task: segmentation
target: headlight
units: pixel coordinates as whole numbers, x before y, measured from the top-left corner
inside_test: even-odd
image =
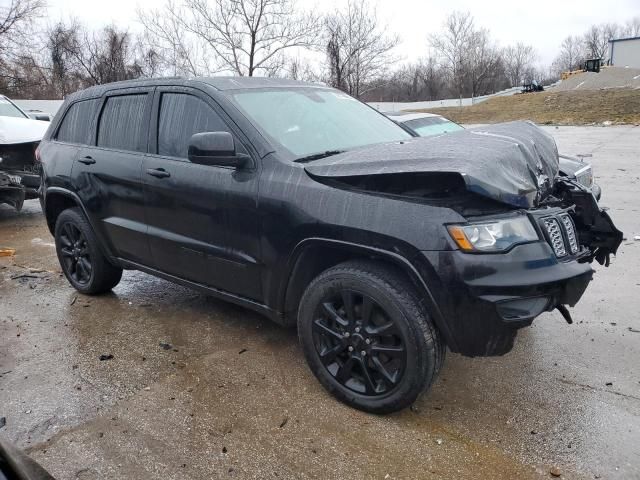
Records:
[[[518,217],[485,222],[472,223],[463,225],[450,225],[447,227],[450,234],[458,246],[464,251],[470,252],[474,251],[483,252],[495,252],[507,250],[514,245],[539,240],[538,235],[527,215]]]

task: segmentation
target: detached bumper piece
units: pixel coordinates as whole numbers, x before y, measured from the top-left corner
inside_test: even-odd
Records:
[[[18,211],[20,211],[24,203],[26,192],[25,188],[21,183],[21,179],[19,176],[6,174],[7,173],[0,172],[0,204],[4,203],[12,206]]]

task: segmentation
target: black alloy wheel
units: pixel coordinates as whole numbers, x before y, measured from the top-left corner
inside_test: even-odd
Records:
[[[371,260],[351,260],[329,268],[320,274],[309,284],[301,298],[298,313],[298,335],[309,367],[323,386],[339,400],[353,407],[372,413],[389,413],[408,407],[433,383],[445,357],[445,346],[423,303],[417,290],[404,273],[393,266]]]
[[[322,363],[330,374],[343,386],[358,393],[369,396],[384,395],[397,386],[405,370],[407,358],[404,339],[402,333],[392,319],[376,301],[368,295],[352,290],[344,289],[325,298],[318,307],[313,324],[314,345]]]
[[[80,208],[71,208],[61,212],[56,220],[54,233],[57,255],[64,274],[73,287],[80,292],[86,294],[96,294],[108,292],[119,283],[122,276],[123,269],[109,261],[100,248],[98,241],[89,222]]]
[[[79,285],[85,285],[90,282],[93,268],[91,261],[91,257],[86,238],[78,227],[72,223],[69,222],[62,225],[62,230],[60,236],[60,240],[61,246],[60,251],[63,261],[63,267],[70,277]]]

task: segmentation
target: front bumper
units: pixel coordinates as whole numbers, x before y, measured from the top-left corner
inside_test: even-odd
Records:
[[[542,241],[514,247],[511,251],[501,254],[470,254],[459,251],[422,252],[423,258],[434,269],[428,268],[434,278],[426,279],[446,324],[442,329],[451,349],[467,356],[489,356],[505,354],[511,350],[518,329],[530,325],[535,317],[560,305],[574,306],[580,299],[592,277],[593,271],[588,263],[580,263],[573,257],[560,260],[556,258],[550,246]]]

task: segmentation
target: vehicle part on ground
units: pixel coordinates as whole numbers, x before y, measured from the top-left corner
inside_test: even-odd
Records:
[[[0,480],[56,480],[44,468],[20,450],[3,438],[0,438]]]
[[[367,261],[351,261],[336,266],[322,273],[310,284],[301,301],[298,319],[298,332],[310,368],[326,388],[339,399],[357,408],[376,413],[387,413],[407,407],[433,382],[442,363],[445,350],[438,332],[421,303],[413,287],[403,276],[391,268]]]
[[[86,294],[94,294],[108,292],[119,283],[122,275],[122,269],[111,264],[101,252],[94,234],[81,209],[73,208],[61,213],[56,222],[55,239],[57,253],[63,272],[71,284],[79,291]]]

